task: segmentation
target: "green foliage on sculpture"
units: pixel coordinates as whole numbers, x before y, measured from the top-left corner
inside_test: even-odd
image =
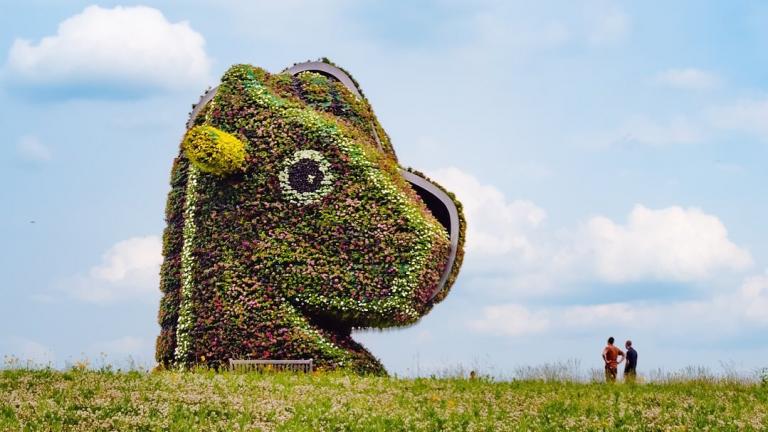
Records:
[[[436,217],[402,174],[390,142],[366,100],[329,75],[312,72],[271,74],[250,65],[235,65],[225,73],[214,96],[195,109],[194,116],[173,167],[167,207],[161,275],[160,332],[156,347],[157,362],[169,368],[202,364],[218,368],[232,359],[289,359],[312,358],[320,368],[344,368],[366,373],[385,373],[379,361],[350,337],[351,329],[412,325],[448,293],[461,263],[465,224],[458,202],[449,203],[460,215],[458,235]]]

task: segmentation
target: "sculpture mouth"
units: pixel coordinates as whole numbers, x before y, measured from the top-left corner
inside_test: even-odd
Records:
[[[352,325],[344,323],[340,320],[329,315],[324,315],[315,314],[307,316],[310,325],[337,344],[345,340],[351,339],[351,335]]]
[[[456,256],[458,248],[460,232],[459,221],[459,214],[458,209],[453,199],[441,188],[431,181],[424,177],[410,171],[405,170],[401,170],[401,175],[407,180],[435,218],[446,230],[449,236],[450,244],[450,251],[448,259],[440,280],[434,291],[431,295],[430,300],[434,298],[438,293],[444,289],[451,272],[456,262]]]

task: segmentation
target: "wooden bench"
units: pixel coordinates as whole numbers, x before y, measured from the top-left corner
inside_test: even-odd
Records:
[[[313,359],[285,360],[241,360],[229,359],[230,370],[235,371],[255,371],[259,372],[270,371],[283,371],[302,372],[309,373],[313,371]]]

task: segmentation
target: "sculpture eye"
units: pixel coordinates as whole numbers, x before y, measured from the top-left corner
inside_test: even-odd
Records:
[[[287,160],[279,175],[280,184],[283,195],[288,201],[298,204],[309,204],[319,200],[331,191],[334,177],[329,163],[320,152],[313,150],[300,150]]]

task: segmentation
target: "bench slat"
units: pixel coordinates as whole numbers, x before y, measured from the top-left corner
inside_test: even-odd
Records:
[[[275,369],[296,371],[311,372],[313,371],[313,359],[281,360],[258,360],[236,359],[230,359],[229,362],[231,370],[240,369],[244,369],[248,370],[253,369],[257,370],[266,368],[264,366],[276,366]]]

